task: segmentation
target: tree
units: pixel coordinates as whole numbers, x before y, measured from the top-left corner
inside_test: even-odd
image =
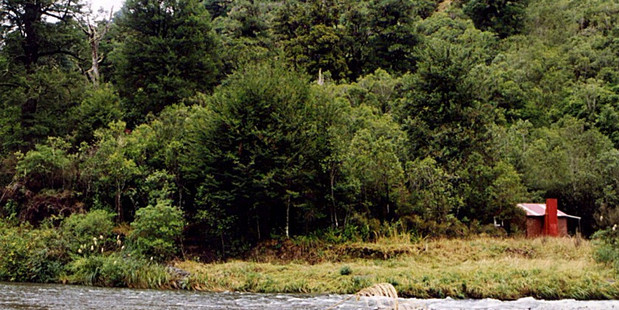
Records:
[[[517,214],[516,209],[517,204],[527,200],[528,195],[526,188],[522,182],[520,176],[514,167],[510,164],[504,161],[500,161],[492,168],[493,176],[492,184],[487,189],[487,193],[490,198],[490,206],[488,206],[487,211],[482,213],[478,213],[479,219],[487,222],[491,221],[490,216],[494,217],[498,220],[507,220],[511,222]]]
[[[476,30],[467,21],[455,20],[438,13],[423,22],[419,27],[424,34],[429,35],[417,53],[417,72],[403,77],[403,87],[404,97],[396,111],[397,117],[407,131],[411,146],[412,156],[421,158],[432,157],[441,165],[450,162],[455,166],[458,161],[475,151],[482,152],[488,139],[487,132],[495,118],[495,110],[488,103],[476,100],[473,90],[477,81],[471,73],[473,68],[490,60],[493,54],[493,39],[490,34]]]
[[[106,127],[109,123],[120,120],[122,116],[122,112],[120,104],[120,99],[117,93],[110,84],[105,84],[101,86],[87,91],[86,90],[85,97],[79,105],[71,109],[71,117],[74,125],[73,132],[76,144],[84,141],[90,143],[94,137],[94,132],[98,129]]]
[[[103,55],[101,55],[99,48],[101,42],[110,28],[112,20],[112,13],[110,10],[110,18],[99,23],[96,20],[99,16],[94,15],[90,7],[88,11],[78,17],[79,22],[78,25],[82,31],[87,37],[90,48],[91,60],[91,68],[86,71],[91,81],[95,87],[99,87],[100,77],[99,65],[103,60]]]
[[[590,216],[595,213],[598,207],[596,203],[597,197],[604,197],[602,192],[607,178],[603,173],[608,169],[602,165],[606,163],[612,166],[605,154],[612,154],[612,144],[609,139],[594,128],[586,129],[583,121],[569,117],[567,117],[547,128],[541,128],[533,132],[530,141],[523,154],[524,161],[523,180],[529,189],[540,192],[543,197],[549,197],[558,198],[561,209],[565,212],[583,217],[583,231],[590,234],[595,220]]]
[[[496,32],[501,39],[521,32],[524,27],[525,10],[529,0],[518,0],[514,1],[504,0],[468,0],[463,6],[464,13],[470,16],[478,29],[485,30],[490,30]]]
[[[0,58],[5,59],[0,76],[0,103],[4,111],[11,111],[2,122],[7,128],[3,132],[3,151],[12,151],[18,148],[25,152],[37,143],[45,140],[48,135],[57,136],[64,136],[67,132],[62,124],[66,123],[68,109],[81,100],[83,81],[79,71],[81,58],[80,51],[82,44],[80,34],[75,25],[74,17],[81,7],[75,0],[19,0],[1,0],[0,5],[0,24],[3,29],[0,40]]]
[[[352,135],[350,142],[345,145],[346,151],[343,163],[343,172],[355,186],[355,190],[358,212],[367,214],[371,217],[387,221],[393,219],[397,209],[400,196],[403,186],[404,171],[400,160],[403,156],[406,135],[392,118],[390,114],[381,115],[373,109],[363,105],[353,111],[353,116],[358,124],[353,123],[351,127],[357,129]]]
[[[199,191],[196,203],[202,215],[217,217],[230,225],[224,229],[210,225],[210,232],[235,236],[237,240],[254,241],[272,232],[284,233],[287,226],[292,234],[295,230],[294,209],[312,209],[314,197],[322,197],[315,182],[320,169],[321,130],[315,113],[321,110],[319,103],[312,100],[312,91],[306,79],[279,62],[250,66],[233,74],[206,102],[206,107],[197,111],[190,121],[187,143],[188,151],[184,158],[184,172],[187,178],[194,181]],[[202,222],[213,224],[219,221],[202,217]],[[232,250],[229,246],[225,252]]]
[[[229,11],[226,15],[217,16],[213,21],[213,27],[222,40],[222,49],[227,51],[222,57],[224,64],[224,72],[229,73],[238,68],[250,63],[255,63],[274,55],[280,51],[276,50],[270,22],[273,12],[277,9],[277,4],[266,0],[252,1],[243,0],[234,2],[226,5]]]
[[[0,20],[3,24],[7,23],[9,29],[2,39],[8,40],[7,45],[12,51],[12,56],[19,62],[25,66],[30,73],[41,57],[63,54],[79,58],[75,52],[69,49],[74,45],[66,44],[67,32],[71,32],[68,26],[76,13],[80,10],[80,6],[76,0],[46,0],[42,1],[34,0],[1,0],[0,5]]]
[[[132,127],[142,121],[148,113],[158,113],[166,106],[180,102],[181,99],[191,97],[197,93],[210,91],[218,78],[220,63],[218,53],[218,40],[211,27],[209,14],[203,4],[196,0],[173,1],[169,0],[128,0],[122,10],[117,22],[121,29],[118,39],[123,43],[114,53],[114,62],[116,71],[114,80],[120,95],[126,99],[125,104],[126,116]]]
[[[0,121],[2,148],[1,152],[5,154],[19,149],[24,152],[30,149],[50,136],[64,137],[69,133],[71,116],[70,112],[78,105],[85,93],[85,81],[82,75],[73,69],[51,65],[42,67],[30,74],[20,70],[15,71],[10,69],[1,73],[9,75],[6,80],[6,84],[0,83],[0,107],[2,120]]]
[[[392,76],[383,69],[378,69],[373,73],[369,74],[359,78],[358,81],[349,85],[344,84],[342,87],[345,89],[344,95],[351,105],[354,107],[365,105],[378,109],[382,113],[394,112],[402,95],[401,92],[402,82],[401,78]]]
[[[422,215],[422,218],[427,221],[434,221],[440,223],[446,220],[449,214],[461,207],[463,203],[462,198],[457,194],[452,182],[454,177],[450,175],[439,166],[437,166],[437,162],[431,158],[426,158],[422,160],[418,159],[412,162],[407,162],[406,167],[406,171],[407,181],[411,195],[411,200],[412,212]],[[405,215],[407,210],[402,210],[400,214]]]
[[[416,14],[415,10],[416,6],[414,1],[400,0],[373,0],[368,7],[369,27],[369,32],[368,43],[370,47],[370,51],[369,60],[371,64],[368,69],[371,71],[381,68],[393,73],[403,73],[414,70],[415,66],[415,55],[412,50],[418,45],[420,40],[415,30],[414,25]]]
[[[95,134],[96,141],[93,148],[89,151],[94,154],[85,158],[82,169],[82,182],[85,182],[88,189],[94,187],[95,194],[105,197],[109,195],[109,191],[113,193],[112,203],[114,206],[117,217],[117,222],[122,222],[125,218],[126,211],[122,203],[123,194],[126,194],[127,187],[135,177],[142,172],[130,155],[132,150],[128,142],[129,138],[124,122],[119,121],[110,123],[109,128],[97,130]]]
[[[311,0],[306,2],[292,1],[281,6],[275,15],[273,29],[276,36],[280,41],[283,49],[291,62],[311,75],[317,77],[320,71],[324,72],[329,71],[335,79],[340,79],[348,76],[348,69],[345,52],[343,48],[344,42],[342,38],[344,29],[338,27],[340,11],[338,4],[334,0],[322,1]]]
[[[29,190],[38,191],[44,188],[49,189],[70,189],[75,179],[75,171],[74,167],[75,156],[68,153],[69,143],[59,138],[49,137],[47,143],[43,144],[37,144],[34,149],[29,151],[24,155],[18,152],[18,162],[16,166],[16,173],[15,178],[21,180]]]
[[[146,257],[150,256],[160,261],[168,260],[178,253],[178,249],[177,245],[180,241],[184,226],[184,221],[182,211],[176,207],[171,206],[169,201],[159,201],[155,206],[150,205],[137,210],[135,219],[131,224],[132,230],[128,236],[130,243],[137,252]]]

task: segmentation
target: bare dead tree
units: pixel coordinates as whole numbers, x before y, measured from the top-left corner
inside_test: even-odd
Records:
[[[89,9],[77,18],[79,27],[83,32],[87,36],[91,50],[91,67],[86,73],[95,87],[99,86],[100,77],[99,64],[103,61],[104,57],[99,51],[99,45],[105,35],[111,26],[113,7],[110,10],[108,19],[98,23],[97,20],[100,16],[94,14],[90,6]],[[100,14],[106,12],[102,11],[99,11]]]

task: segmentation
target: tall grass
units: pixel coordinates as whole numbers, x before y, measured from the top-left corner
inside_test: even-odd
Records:
[[[113,254],[108,256],[104,256],[96,255],[78,258],[70,263],[68,269],[70,273],[64,280],[69,283],[74,284],[102,286],[117,287],[144,288],[169,288],[173,279],[164,266],[143,259],[124,256],[120,254]]]
[[[434,297],[515,299],[527,296],[546,299],[570,298],[579,299],[602,299],[619,298],[618,279],[610,267],[595,262],[592,258],[592,246],[588,241],[565,238],[532,239],[504,238],[442,239],[404,243],[400,237],[395,238],[400,242],[393,243],[386,236],[375,243],[351,244],[349,254],[362,247],[374,249],[383,253],[398,252],[395,256],[378,255],[372,258],[348,256],[344,259],[329,255],[328,251],[343,252],[341,248],[333,247],[313,250],[328,252],[323,256],[329,258],[315,264],[301,263],[297,261],[251,262],[237,261],[215,264],[200,264],[193,262],[178,262],[177,267],[190,271],[193,275],[188,281],[189,288],[214,291],[290,292],[354,294],[365,287],[380,283],[391,283],[400,296],[427,298]],[[346,266],[351,272],[340,272]]]

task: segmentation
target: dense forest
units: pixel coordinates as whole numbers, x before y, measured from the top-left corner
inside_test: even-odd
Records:
[[[118,13],[95,12],[79,0],[0,0],[0,215],[16,223],[56,223],[72,214],[105,210],[121,228],[155,208],[157,214],[181,217],[185,248],[220,256],[235,255],[262,240],[279,237],[339,234],[370,238],[393,224],[423,236],[459,236],[495,230],[494,221],[503,222],[505,233],[518,233],[523,218],[514,204],[558,197],[560,210],[581,217],[585,236],[619,221],[619,3],[615,0],[445,0],[287,0],[128,0]]]

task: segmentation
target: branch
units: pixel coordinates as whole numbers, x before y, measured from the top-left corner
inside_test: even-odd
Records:
[[[78,20],[78,24],[77,22],[78,27],[82,30],[82,32],[88,36],[90,36],[90,32],[89,29],[87,30],[88,29],[81,24],[86,22],[82,20]],[[86,23],[87,25],[91,25],[88,23],[90,22]]]
[[[51,13],[46,11],[44,11],[43,10],[42,15],[45,15],[56,18],[57,19],[63,21],[65,20],[66,16],[61,17],[61,16],[54,14]]]
[[[68,16],[69,16],[71,5],[72,0],[68,0],[64,8],[64,12],[62,12],[62,7],[58,7],[57,5],[52,5],[46,9],[45,9],[41,11],[42,15],[46,15],[52,17],[53,17],[59,20],[65,21]],[[57,12],[56,14],[50,12]]]
[[[67,17],[71,3],[73,1],[69,0],[68,0],[65,8],[65,12],[64,12],[62,20]]]

